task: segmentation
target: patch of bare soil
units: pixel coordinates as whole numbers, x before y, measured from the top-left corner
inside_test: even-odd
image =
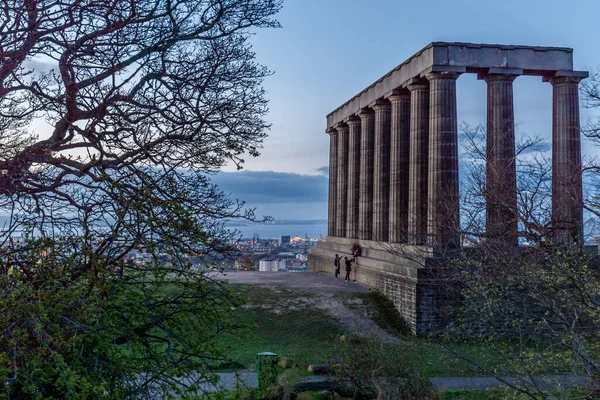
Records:
[[[347,295],[341,296],[340,293],[364,293],[369,292],[369,288],[357,282],[350,282],[335,278],[331,275],[315,273],[298,273],[234,272],[218,279],[224,279],[232,283],[244,283],[261,286],[281,295],[259,306],[266,308],[271,312],[278,314],[285,310],[293,310],[308,306],[322,310],[340,322],[347,330],[360,336],[375,335],[385,342],[399,342],[400,340],[379,327],[370,317],[367,309],[360,298],[353,298]]]

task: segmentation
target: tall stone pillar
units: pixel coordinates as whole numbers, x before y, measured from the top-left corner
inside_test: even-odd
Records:
[[[336,236],[339,237],[346,237],[346,226],[348,182],[348,137],[349,129],[346,124],[338,124],[336,127],[338,139],[337,183],[337,197]]]
[[[329,186],[328,209],[328,236],[335,236],[337,223],[336,224],[337,214],[337,177],[338,149],[337,132],[334,128],[327,131],[330,136],[330,146],[329,169]]]
[[[518,246],[518,228],[516,182],[515,145],[513,94],[513,82],[517,75],[511,75],[491,74],[483,77],[487,84],[487,131],[486,196],[486,235],[494,243],[499,245]]]
[[[459,193],[457,120],[456,91],[456,80],[460,74],[454,73],[435,72],[425,75],[430,83],[429,167],[428,172],[428,222],[427,231],[428,243],[438,251],[443,251],[456,248],[460,245],[459,224]]]
[[[410,109],[410,139],[409,172],[408,215],[408,243],[418,245],[425,244],[427,231],[427,196],[428,184],[427,179],[428,169],[430,93],[428,82],[412,83],[408,88],[411,94]]]
[[[347,122],[349,129],[348,151],[347,196],[347,219],[346,236],[349,238],[358,238],[359,204],[360,182],[360,162],[361,130],[361,121],[358,117],[354,117]]]
[[[408,239],[408,213],[409,181],[410,119],[411,97],[410,92],[398,92],[387,98],[391,103],[390,178],[389,242],[394,243],[406,243]]]
[[[390,116],[391,106],[389,102],[382,100],[373,106],[375,113],[374,163],[373,200],[373,240],[381,242],[387,242],[389,234],[389,194],[390,172]]]
[[[568,245],[576,243],[583,245],[583,219],[582,170],[581,156],[578,84],[582,78],[565,76],[550,78],[549,82],[553,85],[553,115],[552,166],[552,217],[553,239],[554,244]]]
[[[359,204],[359,223],[358,238],[365,240],[372,240],[373,214],[373,188],[374,134],[374,112],[370,109],[366,108],[361,110],[359,116],[361,120],[361,136],[360,159],[360,181]]]

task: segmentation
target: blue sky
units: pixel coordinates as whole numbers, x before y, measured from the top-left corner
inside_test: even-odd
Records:
[[[572,2],[553,0],[509,0],[492,2],[464,0],[446,1],[431,0],[426,2],[390,0],[286,0],[279,16],[283,28],[260,31],[251,39],[259,61],[275,72],[265,83],[271,111],[267,118],[273,127],[259,158],[247,160],[244,171],[217,180],[251,182],[258,176],[264,177],[260,196],[247,185],[234,185],[223,189],[278,218],[327,218],[327,179],[322,175],[328,163],[329,138],[324,132],[326,115],[361,90],[432,41],[450,41],[568,47],[574,48],[574,69],[590,70],[600,66],[600,25],[597,20],[600,10],[600,2],[596,0],[579,0]],[[537,77],[519,77],[514,83],[516,131],[549,136],[551,128],[551,86]],[[472,75],[463,75],[458,82],[458,119],[474,125],[486,122],[486,84]],[[269,180],[274,176],[285,177],[284,181],[298,185],[302,194],[277,180]],[[589,110],[582,109],[582,123],[594,114]],[[285,175],[255,172],[250,176],[248,171],[275,171]]]

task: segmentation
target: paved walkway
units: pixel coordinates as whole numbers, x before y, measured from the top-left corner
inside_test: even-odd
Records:
[[[465,389],[476,390],[481,390],[493,388],[503,388],[510,384],[518,384],[518,379],[513,377],[499,377],[499,379],[492,377],[435,377],[430,379],[434,387],[439,390]],[[212,387],[207,385],[203,387],[203,391],[215,391],[225,389],[231,390],[237,387],[246,387],[253,388],[258,386],[256,373],[250,372],[242,372],[240,373],[219,373],[220,381],[218,385]],[[588,384],[589,378],[582,376],[561,375],[557,376],[533,377],[537,385],[541,388],[583,388]],[[330,379],[325,376],[312,376],[304,379],[305,381],[316,382],[326,382]]]

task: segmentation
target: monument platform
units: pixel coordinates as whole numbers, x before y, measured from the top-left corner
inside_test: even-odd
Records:
[[[445,323],[440,311],[451,303],[444,295],[440,282],[435,279],[435,266],[440,259],[435,257],[431,249],[425,246],[418,246],[334,237],[327,237],[325,241],[320,242],[318,246],[309,250],[308,267],[310,272],[322,272],[334,274],[334,258],[336,254],[342,257],[341,270],[341,277],[345,276],[343,257],[352,258],[352,245],[357,242],[361,247],[362,253],[352,265],[351,279],[363,283],[372,289],[380,291],[392,302],[404,320],[410,327],[412,332],[418,336],[425,336],[436,332]]]

